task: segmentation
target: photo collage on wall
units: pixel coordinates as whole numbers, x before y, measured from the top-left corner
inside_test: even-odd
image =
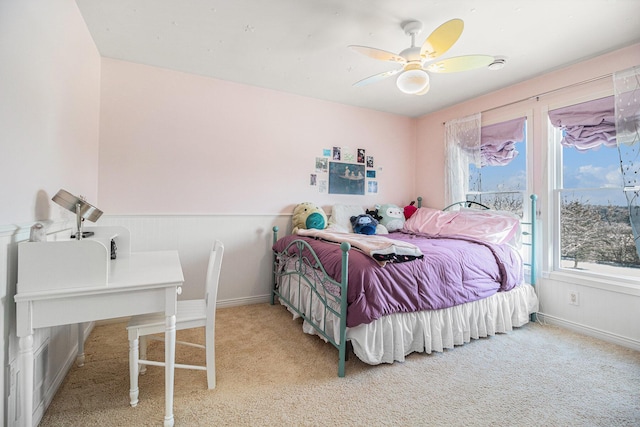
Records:
[[[366,149],[359,148],[354,152],[347,147],[334,146],[330,149],[323,149],[322,156],[315,158],[315,173],[310,174],[309,185],[318,189],[318,193],[361,195],[378,193],[378,179],[374,164],[374,157],[366,154]]]

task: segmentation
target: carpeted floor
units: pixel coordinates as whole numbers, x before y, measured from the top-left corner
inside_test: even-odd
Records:
[[[174,414],[177,426],[473,426],[640,426],[640,353],[551,326],[529,324],[510,333],[478,340],[443,353],[410,355],[406,362],[389,365],[368,366],[352,355],[346,364],[346,378],[337,378],[337,349],[316,337],[303,334],[299,320],[293,320],[283,306],[257,305],[218,309],[216,332],[217,388],[206,390],[206,375],[203,371],[176,370]],[[128,346],[125,323],[96,326],[86,343],[86,366],[72,369],[44,415],[41,426],[160,426],[164,415],[164,375],[162,367],[149,367],[146,375],[140,377],[140,403],[136,408],[129,407]],[[178,347],[177,362],[204,362],[202,350]],[[189,336],[204,342],[203,329],[192,331],[178,331],[178,338]],[[153,342],[148,353],[162,357],[162,342]]]

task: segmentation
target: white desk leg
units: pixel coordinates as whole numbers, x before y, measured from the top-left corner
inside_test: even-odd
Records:
[[[79,323],[78,326],[78,348],[76,362],[78,367],[80,367],[84,366],[85,361],[84,344],[84,332],[83,323]]]
[[[136,407],[138,403],[139,392],[138,379],[139,363],[138,365],[139,338],[136,333],[136,337],[134,338],[129,337],[129,357],[130,379],[130,404],[132,407]]]
[[[176,332],[175,327],[176,319],[176,315],[166,316],[165,347],[165,412],[164,427],[173,427],[174,423],[173,408],[174,368],[175,370],[175,350]]]
[[[22,362],[22,371],[20,376],[21,380],[20,384],[23,397],[21,406],[22,410],[20,425],[26,427],[32,427],[33,423],[33,381],[34,371],[33,335],[31,334],[19,338],[19,349]]]

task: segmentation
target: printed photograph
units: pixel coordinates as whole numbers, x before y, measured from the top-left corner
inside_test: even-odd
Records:
[[[315,167],[317,172],[324,172],[326,173],[328,169],[328,159],[324,157],[316,157],[316,165]]]
[[[366,156],[366,166],[369,168],[373,168],[374,166],[374,160],[373,156]]]
[[[341,148],[339,147],[333,147],[333,154],[332,156],[333,160],[341,160]]]

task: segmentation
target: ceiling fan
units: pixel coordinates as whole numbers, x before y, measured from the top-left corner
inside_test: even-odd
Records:
[[[468,55],[449,58],[434,62],[430,62],[439,57],[449,50],[458,39],[463,31],[464,25],[462,19],[453,19],[444,23],[433,31],[421,46],[415,46],[415,37],[422,31],[422,23],[418,21],[409,21],[401,24],[405,34],[411,37],[411,46],[398,54],[375,48],[355,45],[349,45],[351,49],[374,59],[401,64],[401,68],[377,74],[356,82],[353,86],[359,87],[376,82],[400,73],[396,81],[398,87],[403,93],[418,95],[424,95],[430,88],[428,72],[439,73],[450,73],[464,71],[492,65],[497,68],[504,64],[504,59],[498,59],[488,55]]]

